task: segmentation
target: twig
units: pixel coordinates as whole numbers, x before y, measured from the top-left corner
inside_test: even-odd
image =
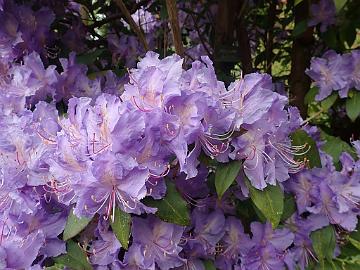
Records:
[[[172,32],[173,40],[175,47],[175,51],[179,56],[184,57],[184,48],[182,42],[181,34],[178,20],[176,2],[175,0],[166,0],[167,9],[169,17]]]
[[[212,54],[207,46],[205,41],[204,40],[200,30],[197,23],[198,21],[197,19],[196,21],[193,14],[191,14],[192,19],[194,23],[195,29],[199,37],[201,43],[203,47],[211,60],[212,58]]]
[[[130,26],[130,27],[137,35],[145,50],[148,51],[149,49],[149,47],[145,38],[144,34],[141,30],[139,26],[136,24],[126,6],[122,0],[114,0],[115,2],[118,6],[125,17]]]
[[[311,116],[304,120],[301,124],[301,126],[302,126],[308,123],[313,119],[322,114],[325,110],[326,109],[322,108],[317,112],[315,113]]]

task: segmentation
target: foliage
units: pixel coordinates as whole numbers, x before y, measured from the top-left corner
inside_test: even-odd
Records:
[[[20,1],[0,0],[0,269],[214,269],[271,270],[360,269],[360,225],[358,221],[360,200],[360,0],[270,0],[242,1],[108,0],[24,0]]]

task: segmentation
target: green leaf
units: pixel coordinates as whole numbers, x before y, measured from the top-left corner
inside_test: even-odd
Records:
[[[258,219],[263,223],[264,223],[268,220],[267,219],[263,214],[256,206],[253,202],[252,205]]]
[[[336,12],[339,13],[345,5],[347,1],[348,0],[334,0],[336,9]]]
[[[82,231],[88,224],[91,220],[90,218],[80,218],[75,215],[74,215],[73,211],[70,211],[63,234],[63,240],[66,241],[72,238]]]
[[[295,213],[296,209],[296,203],[294,197],[288,194],[285,195],[284,203],[284,207],[283,212],[281,217],[281,221],[287,220],[289,218]]]
[[[203,260],[203,263],[205,270],[216,270],[216,266],[215,268],[213,261],[209,260],[205,260],[204,262]]]
[[[311,88],[310,89],[306,94],[304,98],[304,103],[305,105],[309,105],[311,103],[315,101],[315,97],[317,94],[319,90],[318,87],[315,86]]]
[[[302,2],[304,1],[302,0],[295,0],[294,2],[294,6],[296,6]]]
[[[308,25],[307,20],[303,20],[301,21],[295,25],[294,30],[293,28],[292,36],[296,38],[297,37],[301,35],[301,34],[305,32],[308,27]]]
[[[257,189],[252,186],[248,179],[246,179],[245,182],[248,188],[250,193],[250,197],[254,204],[261,213],[265,216],[267,220],[269,220],[274,228],[276,228],[280,221],[283,212],[284,204],[284,194],[282,190],[279,185],[273,186],[269,185],[262,191]]]
[[[55,264],[55,265],[43,268],[46,270],[61,270],[65,268],[65,266],[61,264]]]
[[[335,232],[332,226],[331,225],[312,232],[310,236],[312,240],[312,244],[315,252],[317,256],[320,261],[324,261],[324,259],[328,259],[330,261],[332,260],[336,243]]]
[[[326,32],[321,35],[322,40],[324,41],[326,45],[332,49],[337,49],[339,46],[338,33],[336,29],[332,28],[331,28],[326,31]]]
[[[329,110],[336,101],[338,97],[338,94],[336,93],[334,93],[332,94],[320,102],[321,106],[325,112],[326,111]]]
[[[338,93],[334,93],[329,96],[320,102],[316,101],[315,98],[319,91],[318,87],[312,87],[307,93],[305,96],[304,100],[304,104],[309,105],[313,103],[319,103],[322,110],[326,111],[332,107],[332,106],[336,101],[338,97]]]
[[[356,159],[356,155],[354,149],[347,143],[342,140],[338,137],[336,137],[329,135],[324,132],[321,133],[321,138],[325,141],[326,141],[324,145],[321,148],[324,152],[332,156],[334,164],[335,164],[339,163],[339,159],[340,155],[342,152],[346,152],[353,156]]]
[[[77,55],[76,60],[77,63],[87,65],[91,64],[96,61],[96,59],[106,50],[104,49],[97,49],[92,52],[85,54]]]
[[[351,244],[355,247],[360,250],[360,241],[357,240],[350,237],[348,239]]]
[[[117,207],[115,209],[115,213],[114,222],[111,222],[110,224],[114,233],[121,244],[123,248],[127,250],[128,248],[130,234],[131,222],[131,215],[123,211]]]
[[[91,270],[93,269],[89,262],[88,263],[87,257],[85,253],[78,245],[78,244],[71,240],[70,240],[68,241],[67,242],[67,253],[63,255],[54,258],[55,262],[66,266],[74,270]]]
[[[360,91],[352,91],[350,94],[352,95],[348,97],[346,101],[346,111],[349,118],[354,122],[360,114]]]
[[[305,148],[305,154],[299,155],[294,156],[294,159],[298,161],[302,161],[305,159],[309,161],[309,164],[310,168],[319,167],[321,167],[321,162],[319,152],[316,145],[315,141],[303,130],[300,129],[291,134],[292,144],[294,146],[299,146],[304,145],[306,144],[309,148],[310,149]]]
[[[314,269],[315,270],[342,270],[341,267],[341,266],[330,260],[323,260],[319,262]]]
[[[241,162],[239,161],[231,161],[231,162],[224,164],[219,164],[219,165],[216,170],[215,177],[215,185],[218,196],[221,198],[228,188],[229,188],[236,178],[240,170],[241,166]]]
[[[184,226],[190,225],[190,219],[188,210],[186,202],[177,191],[175,185],[167,180],[167,191],[166,195],[163,199],[159,200],[154,200],[150,198],[145,198],[144,202],[147,206],[154,207],[158,208],[156,215],[161,219],[166,222],[172,223]]]

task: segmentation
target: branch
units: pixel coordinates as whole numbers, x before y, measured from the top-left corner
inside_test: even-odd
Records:
[[[265,36],[266,40],[265,50],[266,58],[265,56],[266,62],[266,72],[271,75],[272,68],[273,50],[274,29],[275,22],[276,16],[276,2],[274,1],[270,1],[270,5],[268,13],[268,27],[267,27]]]
[[[238,44],[240,56],[240,60],[242,65],[242,71],[246,74],[253,72],[252,60],[251,55],[251,51],[249,39],[248,34],[245,23],[244,16],[244,12],[247,4],[247,0],[246,0],[244,1],[243,1],[241,9],[238,16],[238,20],[237,24],[238,26],[236,30]]]
[[[291,71],[289,79],[290,87],[290,93],[291,95],[290,100],[291,104],[297,106],[303,118],[306,118],[307,113],[307,109],[304,103],[304,99],[307,92],[310,87],[311,82],[309,77],[305,73],[306,68],[310,66],[311,52],[311,48],[314,40],[313,33],[313,28],[309,26],[306,31],[294,39],[292,48],[291,57]],[[309,6],[308,1],[303,1],[295,7],[295,25],[307,19],[309,11]]]
[[[176,4],[176,0],[166,0],[166,4],[170,22],[172,32],[173,40],[175,47],[175,51],[179,56],[184,57],[184,48],[182,42],[181,34],[177,14],[178,14]]]
[[[219,1],[218,10],[216,18],[214,42],[214,56],[213,54],[215,68],[223,74],[231,74],[231,70],[233,69],[235,62],[233,61],[225,61],[221,59],[223,55],[230,47],[232,50],[235,39],[234,33],[236,25],[237,15],[241,13],[239,11],[241,8],[240,1],[228,0],[223,0]],[[229,76],[229,80],[224,79],[228,84],[230,79]]]
[[[131,16],[131,15],[126,6],[122,0],[114,0],[117,5],[118,6],[125,17],[130,26],[131,29],[135,32],[143,46],[146,51],[150,50],[148,45],[145,37],[144,34],[140,28],[135,22]]]
[[[194,16],[195,15],[191,14],[192,20],[193,20],[195,29],[199,37],[201,43],[206,52],[210,59],[212,59],[212,54],[206,44],[205,40],[204,40],[201,32],[199,28],[197,22],[198,24],[198,20],[195,20]]]

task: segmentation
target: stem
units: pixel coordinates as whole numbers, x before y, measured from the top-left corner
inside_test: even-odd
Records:
[[[175,0],[166,0],[167,11],[168,13],[171,27],[173,39],[174,44],[176,53],[183,58],[184,56],[184,48],[182,42],[181,33],[178,20],[178,13]]]
[[[146,51],[150,50],[149,49],[149,47],[145,38],[144,34],[140,28],[135,22],[131,16],[130,12],[129,11],[126,6],[122,0],[114,0],[117,5],[118,6],[125,17],[130,26],[131,29],[135,32],[143,46]]]
[[[211,60],[212,56],[212,54],[207,46],[205,41],[204,40],[200,30],[197,23],[198,23],[198,20],[194,18],[194,16],[195,15],[191,14],[192,19],[194,23],[195,29],[199,37],[201,43],[203,47]]]
[[[290,92],[291,96],[290,100],[291,104],[297,106],[300,112],[302,117],[305,118],[307,114],[307,109],[304,103],[304,99],[306,93],[310,87],[311,82],[309,77],[305,73],[306,68],[310,66],[311,52],[311,48],[314,40],[313,33],[313,28],[309,27],[306,31],[296,38],[293,42],[291,56],[291,71],[289,79],[290,85]],[[309,5],[308,1],[303,1],[295,7],[295,25],[307,19],[309,11]]]
[[[238,20],[237,24],[238,26],[236,30],[237,38],[238,45],[239,49],[242,71],[246,74],[253,72],[252,60],[251,55],[251,51],[248,33],[246,28],[244,14],[247,4],[248,0],[244,0],[242,4],[242,6],[238,16]]]
[[[305,125],[306,124],[310,121],[318,116],[326,110],[323,108],[321,108],[321,109],[310,117],[309,117],[302,122],[301,125]]]

